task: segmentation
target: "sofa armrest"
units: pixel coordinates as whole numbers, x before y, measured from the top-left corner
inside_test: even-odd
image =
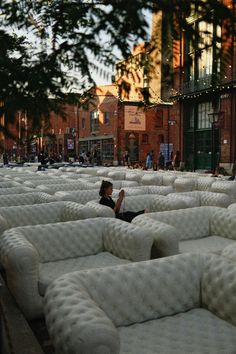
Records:
[[[104,205],[102,205],[95,201],[91,201],[87,203],[86,202],[86,206],[93,208],[95,211],[97,216],[102,217],[110,217],[115,218],[115,214],[113,210],[109,207]]]
[[[37,251],[31,243],[23,236],[18,228],[13,228],[5,232],[0,239],[0,247],[1,261],[4,268],[5,268],[8,286],[16,301],[27,319],[34,318],[42,314],[42,299],[38,292],[39,269],[39,256]]]
[[[81,219],[93,218],[97,216],[96,212],[95,211],[92,207],[86,206],[82,204],[79,204],[75,202],[65,202],[65,206],[62,210],[62,221],[80,220]]]
[[[76,281],[75,277],[68,274],[54,281],[47,289],[44,299],[44,312],[48,329],[55,348],[57,352],[67,354],[72,353],[95,354],[118,354],[120,345],[119,340],[119,335],[113,323],[91,297],[83,285]]]
[[[140,215],[132,220],[132,224],[134,224],[152,232],[154,238],[154,242],[152,250],[152,258],[156,258],[174,255],[179,253],[179,243],[180,235],[177,229],[174,227],[165,223],[160,222],[149,218],[144,215]]]
[[[103,235],[103,240],[105,249],[110,252],[116,256],[133,261],[141,261],[150,259],[151,253],[151,248],[153,244],[154,239],[152,235],[149,230],[135,226],[135,225],[127,223],[118,219],[112,219],[108,218],[104,220],[105,225]]]

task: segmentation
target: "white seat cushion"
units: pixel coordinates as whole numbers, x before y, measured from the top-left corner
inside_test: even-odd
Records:
[[[68,273],[80,270],[96,268],[123,264],[130,263],[130,261],[123,259],[117,257],[108,252],[101,252],[101,253],[94,255],[84,257],[74,258],[67,259],[55,262],[40,263],[39,268],[39,291],[41,295],[44,295],[46,289],[49,284],[60,276]]]
[[[194,309],[187,312],[178,314],[174,316],[170,316],[160,319],[118,328],[121,343],[120,354],[185,354],[189,353],[194,354],[235,354],[236,342],[236,338],[235,327],[227,322],[220,319],[210,312],[204,309]]]
[[[235,242],[234,240],[221,237],[217,236],[208,236],[210,237],[205,237],[203,238],[185,241],[180,241],[179,245],[180,253],[191,252],[203,254],[201,253],[210,253],[208,252],[220,254],[222,250],[226,247],[231,244],[234,244]]]

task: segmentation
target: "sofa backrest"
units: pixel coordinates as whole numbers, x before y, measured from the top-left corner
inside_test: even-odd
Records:
[[[6,195],[2,195],[0,199],[0,207],[14,206],[21,205],[27,205],[48,202],[56,200],[57,199],[48,194],[39,192],[34,192],[32,193],[26,193],[16,194]]]
[[[236,212],[229,209],[225,209],[221,208],[212,214],[210,220],[210,234],[224,237],[236,240]]]
[[[199,307],[200,301],[200,280],[202,272],[202,267],[199,255],[193,255],[186,254],[149,261],[133,263],[123,266],[113,267],[111,271],[108,267],[101,270],[90,270],[86,272],[79,272],[74,275],[78,277],[78,287],[82,282],[82,287],[86,289],[91,297],[108,316],[116,326],[123,326],[159,318],[165,315],[173,315],[177,313],[186,311],[195,307]]]
[[[145,195],[127,196],[125,197],[122,203],[121,207],[121,211],[132,211],[136,212],[145,209],[149,209],[149,211],[152,207],[153,199],[153,195],[147,194],[143,194]]]
[[[40,262],[44,263],[45,262],[61,260],[71,258],[86,256],[99,253],[103,251],[103,230],[104,224],[101,219],[90,219],[84,220],[74,221],[62,223],[54,223],[45,225],[27,226],[15,229],[19,232],[37,249],[40,258]]]
[[[66,191],[90,189],[97,189],[97,188],[94,184],[90,183],[88,183],[86,184],[90,186],[88,188],[85,183],[77,182],[73,182],[75,183],[70,183],[64,184],[64,183],[53,185],[41,184],[43,185],[38,185],[36,188],[37,191],[42,191],[46,193],[53,194],[57,192],[58,191]]]
[[[52,202],[50,203],[18,206],[2,207],[0,209],[0,215],[5,219],[7,223],[9,228],[26,225],[32,225],[43,224],[61,221],[62,208],[63,208],[62,202]]]
[[[17,194],[33,192],[34,190],[33,188],[23,187],[24,186],[20,186],[18,187],[12,187],[4,188],[0,189],[0,195]]]
[[[77,202],[82,204],[86,204],[89,201],[94,200],[99,198],[99,189],[94,189],[92,190],[88,190],[68,191],[60,191],[55,193],[55,197],[59,198],[57,199],[60,200],[64,200]]]
[[[210,233],[210,219],[211,215],[214,210],[219,209],[216,207],[195,207],[192,208],[173,210],[154,213],[147,214],[147,216],[155,220],[171,225],[176,228],[179,232],[181,236],[180,240],[194,239],[208,236]]]
[[[55,201],[57,202],[43,203],[39,204],[18,206],[4,207],[0,208],[0,214],[6,222],[9,228],[20,226],[29,225],[45,224],[65,221],[83,219],[90,217],[96,217],[96,214],[93,209],[77,203],[64,201]]]
[[[230,261],[226,258],[218,256],[213,255],[212,257],[207,259],[205,268],[202,277],[201,281],[202,297],[202,306],[206,308],[217,316],[236,326],[236,295],[235,297],[236,289],[236,262]]]

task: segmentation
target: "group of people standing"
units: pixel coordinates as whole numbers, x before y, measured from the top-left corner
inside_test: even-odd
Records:
[[[159,155],[157,163],[157,168],[160,169],[165,169],[165,166],[167,169],[171,169],[178,170],[180,167],[180,161],[181,163],[180,156],[180,152],[179,153],[178,149],[174,155],[172,151],[172,154],[171,152],[169,161],[165,161],[164,153],[160,152]],[[145,167],[147,169],[155,169],[154,162],[154,155],[153,150],[149,152],[148,152],[146,156]]]

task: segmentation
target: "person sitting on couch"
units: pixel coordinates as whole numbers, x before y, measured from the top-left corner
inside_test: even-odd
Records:
[[[99,194],[101,198],[99,202],[101,204],[109,207],[113,209],[117,218],[129,222],[133,221],[131,220],[138,215],[145,213],[145,209],[137,212],[127,211],[120,213],[120,208],[125,196],[125,194],[124,190],[119,191],[119,196],[115,204],[114,200],[111,197],[113,189],[113,185],[111,182],[103,180],[100,189]]]

